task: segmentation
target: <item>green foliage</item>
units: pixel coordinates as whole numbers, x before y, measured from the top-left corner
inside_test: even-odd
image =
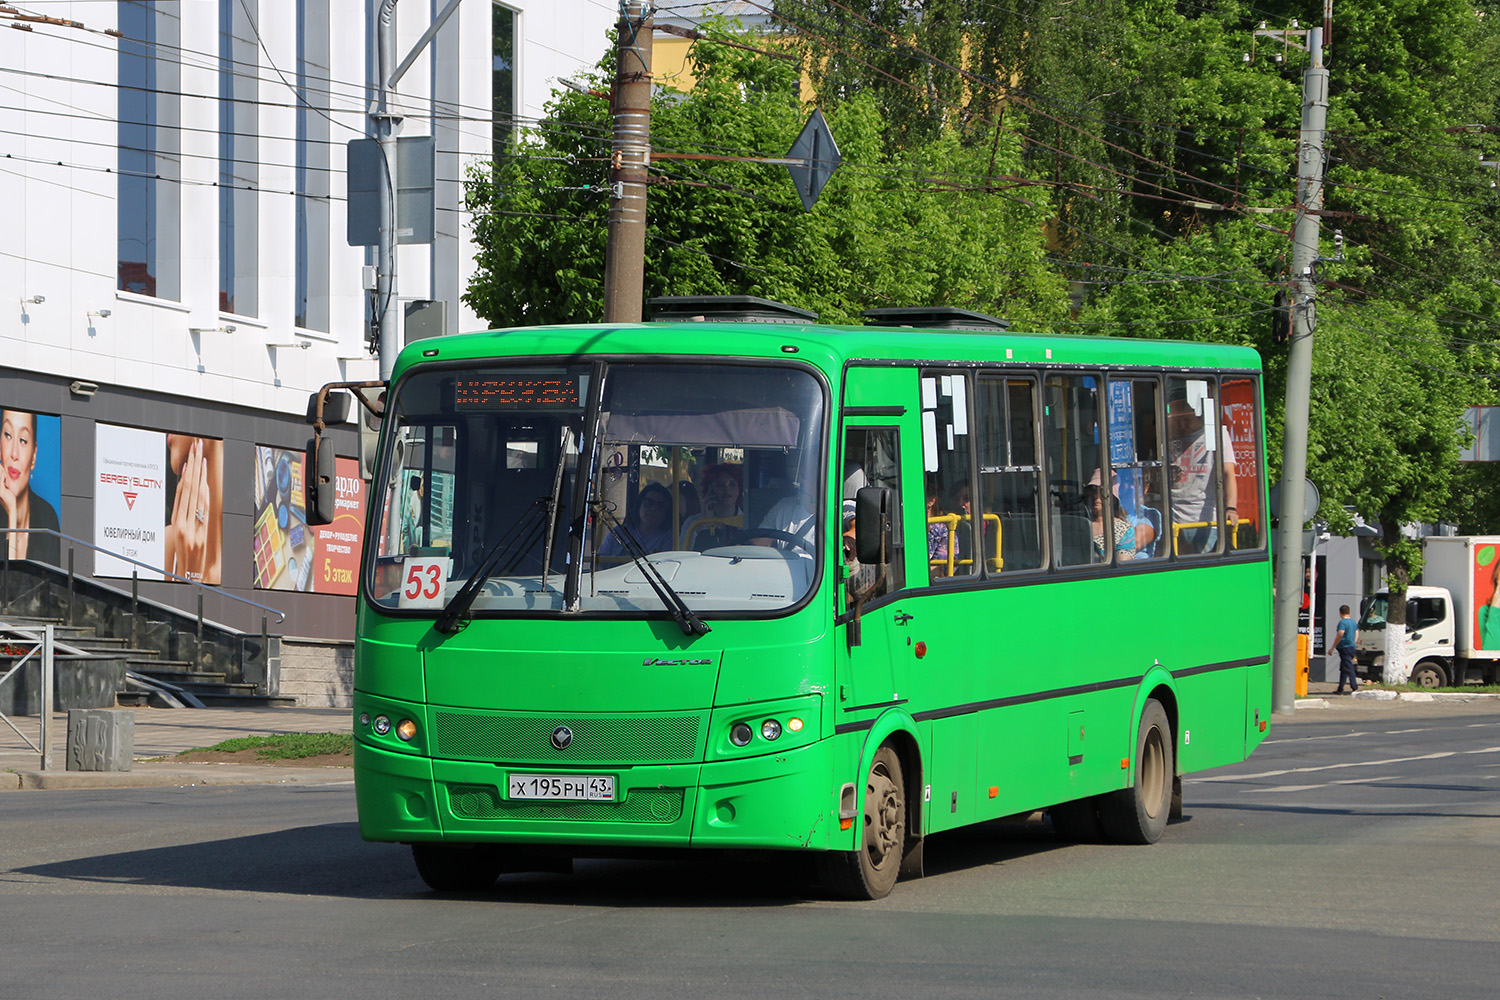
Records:
[[[811,111],[798,102],[799,74],[793,63],[702,41],[693,50],[699,81],[690,94],[661,93],[652,104],[653,165],[649,201],[645,296],[748,293],[816,311],[824,322],[859,323],[861,310],[880,306],[954,304],[1035,324],[1064,314],[1065,288],[1045,262],[1043,232],[1052,206],[1041,188],[995,194],[972,180],[1020,170],[1019,142],[1003,135],[983,149],[966,145],[947,129],[911,148],[884,152],[885,116],[872,95],[855,95],[827,112],[844,161],[811,213],[804,211],[784,166],[750,159],[785,156]],[[607,216],[608,108],[596,98],[570,92],[555,95],[546,120],[518,140],[493,170],[476,169],[467,187],[480,266],[464,299],[494,326],[602,319],[602,282]]]
[[[1007,316],[1023,329],[1222,341],[1257,346],[1265,359],[1270,479],[1280,475],[1286,346],[1275,339],[1269,306],[1276,290],[1288,288],[1305,52],[1255,32],[1317,15],[1301,0],[1174,2],[1167,0],[775,0],[775,14],[839,140],[845,161],[813,212],[803,213],[782,167],[758,162],[656,158],[652,180],[646,294],[758,294],[819,311],[825,321],[857,321],[860,310],[878,305],[955,304]],[[1331,80],[1322,256],[1332,258],[1331,229],[1343,232],[1345,259],[1319,263],[1308,470],[1324,497],[1321,517],[1346,530],[1354,512],[1380,524],[1396,584],[1417,569],[1419,553],[1398,532],[1406,521],[1457,519],[1465,530],[1500,533],[1500,471],[1456,463],[1463,407],[1495,401],[1500,360],[1496,171],[1479,160],[1500,161],[1500,14],[1488,0],[1339,0],[1325,54]],[[604,101],[572,93],[556,95],[546,118],[468,188],[482,264],[467,300],[494,324],[597,319],[601,311],[609,121]],[[782,156],[805,121],[796,65],[706,41],[695,48],[701,82],[690,95],[660,94],[653,109],[653,144],[659,153]]]

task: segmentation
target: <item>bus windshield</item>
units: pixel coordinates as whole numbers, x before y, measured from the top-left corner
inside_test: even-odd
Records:
[[[788,366],[609,361],[591,364],[519,363],[415,371],[396,387],[386,412],[392,424],[376,485],[380,504],[377,538],[365,582],[370,599],[385,608],[437,613],[462,593],[466,613],[507,615],[562,612],[663,613],[677,600],[694,612],[774,612],[798,603],[811,587],[818,571],[825,400],[821,383],[804,369]]]

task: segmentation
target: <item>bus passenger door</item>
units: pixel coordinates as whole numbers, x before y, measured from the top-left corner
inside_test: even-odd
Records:
[[[839,722],[859,721],[877,716],[881,710],[907,701],[905,666],[911,655],[907,649],[912,615],[904,606],[904,539],[901,521],[901,485],[899,439],[897,427],[845,424],[841,454],[841,561],[840,621],[844,622],[847,659],[839,681],[840,695]],[[888,491],[890,524],[881,562],[862,565],[855,555],[853,521],[859,489],[877,488]]]

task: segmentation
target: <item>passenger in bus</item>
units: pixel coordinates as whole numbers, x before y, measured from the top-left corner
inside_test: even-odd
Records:
[[[661,483],[649,483],[639,494],[633,516],[612,530],[601,546],[598,554],[602,557],[621,557],[631,555],[630,550],[621,536],[621,532],[628,532],[647,554],[673,549],[672,502],[670,491]]]
[[[1168,447],[1171,477],[1171,508],[1178,553],[1188,554],[1213,551],[1217,545],[1219,473],[1223,476],[1225,521],[1232,535],[1237,520],[1237,487],[1232,443],[1227,426],[1220,424],[1217,442],[1210,442],[1205,431],[1206,420],[1188,397],[1186,380],[1173,380],[1168,399]],[[1206,395],[1197,402],[1199,408],[1213,406],[1212,398]]]
[[[1131,512],[1120,496],[1120,478],[1117,472],[1111,472],[1111,491],[1106,495],[1101,486],[1102,475],[1097,468],[1082,493],[1089,515],[1096,562],[1108,562],[1108,549],[1104,542],[1106,513],[1108,507],[1110,524],[1109,532],[1113,537],[1116,563],[1150,556],[1157,532],[1149,513],[1143,509],[1135,513]]]
[[[725,463],[717,463],[705,467],[700,475],[702,506],[702,512],[686,520],[683,525],[682,535],[684,547],[701,551],[707,548],[728,544],[743,526],[743,491],[741,483],[741,466]]]
[[[925,503],[928,526],[928,556],[932,577],[944,576],[948,574],[947,563],[951,541],[949,524],[941,519],[945,514],[941,494],[935,481],[929,476],[926,494]]]
[[[1090,484],[1084,488],[1085,501],[1089,511],[1095,563],[1109,562],[1111,548],[1116,562],[1130,561],[1135,557],[1137,548],[1137,521],[1125,512],[1117,496],[1112,493],[1106,493],[1098,484]]]

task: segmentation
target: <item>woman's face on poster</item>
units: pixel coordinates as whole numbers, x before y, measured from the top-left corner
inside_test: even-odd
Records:
[[[4,487],[14,495],[20,496],[29,490],[29,480],[35,464],[36,452],[34,424],[34,416],[28,412],[8,410],[0,411],[0,459],[3,463],[4,473]]]

